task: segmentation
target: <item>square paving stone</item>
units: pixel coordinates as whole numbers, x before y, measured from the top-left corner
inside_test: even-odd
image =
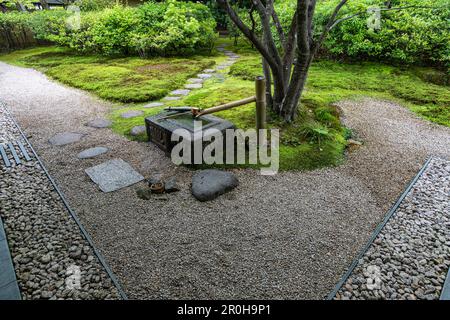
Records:
[[[175,90],[171,92],[171,95],[184,96],[188,95],[190,92],[190,90],[184,89],[177,89],[179,90]]]
[[[200,83],[190,83],[192,84],[187,84],[186,83],[185,88],[190,89],[198,89],[202,88],[203,85]]]
[[[113,159],[96,166],[88,168],[85,171],[92,181],[96,183],[103,192],[110,192],[118,190],[122,188],[130,186],[143,180],[144,177],[136,171],[126,162],[121,159]]]

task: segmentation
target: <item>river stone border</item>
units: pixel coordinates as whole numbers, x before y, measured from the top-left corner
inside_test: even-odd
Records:
[[[450,194],[450,161],[431,157],[410,184],[377,228],[366,245],[353,262],[348,270],[327,298],[331,300],[385,299],[432,300],[439,299],[448,269],[450,265],[450,241],[449,237],[450,215],[446,214],[450,206],[448,194]]]
[[[28,150],[35,156],[35,160],[12,168],[0,169],[7,173],[20,169],[16,175],[23,176],[23,172],[29,174],[38,175],[33,179],[45,182],[44,189],[39,191],[34,195],[35,200],[38,194],[48,193],[46,199],[51,201],[50,214],[45,214],[39,206],[42,216],[26,212],[25,214],[18,210],[8,210],[12,206],[18,206],[14,202],[7,203],[8,199],[7,194],[1,197],[3,213],[2,217],[8,236],[8,240],[19,286],[22,294],[22,299],[128,299],[125,293],[103,257],[94,245],[92,240],[76,215],[70,207],[57,185],[50,175],[30,143],[13,117],[4,104],[0,102],[0,127],[5,127],[1,131],[0,140],[21,139]],[[67,285],[69,268],[78,266],[81,270],[81,289],[69,289]],[[27,225],[26,221],[38,219],[39,224],[33,226]],[[44,223],[46,219],[52,220],[56,224]],[[55,241],[59,244],[54,248],[51,241]],[[43,276],[48,272],[53,272],[52,276]],[[68,248],[69,242],[76,245]],[[33,251],[36,245],[38,245],[38,251]],[[26,237],[27,232],[33,234]],[[49,227],[51,232],[46,231]]]

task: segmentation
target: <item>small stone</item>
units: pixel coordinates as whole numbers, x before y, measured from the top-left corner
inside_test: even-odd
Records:
[[[165,192],[168,193],[176,192],[180,190],[179,186],[178,186],[176,177],[171,177],[166,181],[164,185],[165,189]]]
[[[194,83],[192,84],[187,84],[186,83],[185,88],[190,89],[199,89],[203,87],[204,86],[200,83]]]
[[[213,69],[206,69],[202,72],[207,73],[213,73],[216,71]]]
[[[105,153],[108,152],[109,149],[105,147],[95,147],[93,148],[87,149],[79,153],[77,156],[79,159],[83,159],[92,158]]]
[[[121,117],[125,119],[132,118],[143,115],[144,113],[143,111],[139,110],[132,110],[121,114]]]
[[[68,144],[75,143],[73,142],[78,142],[84,135],[80,133],[66,132],[57,134],[48,140],[51,145],[58,146],[62,146]]]
[[[188,79],[187,82],[190,83],[203,83],[204,80],[199,78],[190,78],[192,79]]]
[[[189,94],[190,92],[190,90],[186,89],[178,89],[180,90],[175,90],[171,92],[171,95],[180,96],[185,96]]]
[[[176,101],[181,99],[181,97],[179,96],[168,96],[166,97],[162,100],[171,101]]]
[[[51,261],[51,257],[50,254],[47,254],[41,257],[41,262],[45,264],[47,264]]]
[[[210,74],[198,74],[198,76],[197,74],[198,78],[204,79],[208,79],[212,77],[212,75]]]
[[[158,102],[154,102],[150,103],[146,105],[143,106],[143,108],[152,108],[157,107],[164,106],[164,103]]]
[[[136,191],[138,197],[143,200],[150,200],[152,193],[150,189],[148,188],[141,188]]]
[[[136,126],[132,128],[130,132],[131,135],[134,136],[142,135],[142,134],[146,133],[146,127],[144,126]]]
[[[92,120],[87,123],[86,122],[86,126],[92,127],[95,128],[106,128],[110,126],[111,126],[112,122],[108,120],[100,118],[98,118],[93,120]]]

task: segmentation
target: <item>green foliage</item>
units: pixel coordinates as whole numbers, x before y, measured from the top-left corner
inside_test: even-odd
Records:
[[[125,7],[118,5],[98,11],[81,12],[79,19],[77,14],[61,10],[57,12],[52,10],[29,13],[6,14],[0,16],[0,25],[8,24],[9,25],[20,24],[32,31],[37,39],[48,40],[84,53],[96,53],[106,55],[118,55],[139,54],[144,57],[155,55],[168,55],[191,54],[197,50],[206,49],[211,50],[216,37],[214,19],[208,8],[202,4],[171,0],[161,3],[150,1],[139,7]]]
[[[422,0],[398,0],[393,2],[393,7],[403,7],[415,5],[419,8],[410,8],[402,10],[381,11],[381,24],[379,29],[371,29],[367,27],[368,14],[364,14],[343,22],[333,29],[326,41],[325,46],[329,53],[338,56],[346,56],[361,59],[373,59],[413,64],[429,64],[450,67],[450,26],[449,22],[450,8],[448,1]],[[382,7],[384,1],[374,0],[361,0],[359,1],[350,1],[343,11],[344,15],[363,10],[375,5]],[[318,7],[316,18],[318,24],[322,26],[333,8],[334,2],[326,2]]]

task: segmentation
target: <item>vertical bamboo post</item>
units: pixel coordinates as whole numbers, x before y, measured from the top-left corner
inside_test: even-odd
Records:
[[[266,129],[266,97],[265,78],[262,76],[258,76],[256,79],[255,83],[256,95],[256,127],[257,133],[259,136],[259,130],[262,129]]]

